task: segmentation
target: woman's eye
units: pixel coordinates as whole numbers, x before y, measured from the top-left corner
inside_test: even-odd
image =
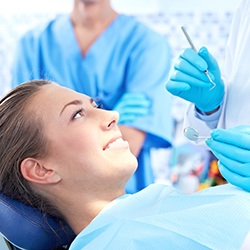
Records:
[[[79,109],[81,110],[76,111],[72,117],[72,120],[79,118],[83,116],[83,109]]]

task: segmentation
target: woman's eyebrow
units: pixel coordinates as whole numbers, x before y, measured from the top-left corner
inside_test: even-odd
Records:
[[[65,109],[66,108],[70,105],[82,105],[82,101],[80,100],[75,100],[73,101],[72,101],[66,104],[62,109],[60,113],[60,116],[62,114]]]

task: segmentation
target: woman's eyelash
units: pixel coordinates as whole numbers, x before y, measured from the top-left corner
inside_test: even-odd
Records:
[[[77,115],[83,116],[84,114],[84,110],[85,109],[81,108],[77,110],[73,113],[71,120],[74,120],[75,119]],[[97,102],[93,102],[93,107],[98,109],[102,109],[103,107],[103,105],[101,101]]]
[[[103,103],[100,101],[96,102],[95,100],[94,105],[94,107],[99,109],[103,109]]]
[[[82,117],[83,113],[83,109],[82,108],[80,109],[75,112],[74,113],[72,116],[72,120],[74,120],[79,113]]]
[[[103,108],[103,104],[101,102],[97,104],[96,107],[96,108],[101,109]]]
[[[95,97],[92,99],[92,103],[93,107],[100,109],[103,109],[103,104],[100,97],[96,96],[98,97]]]

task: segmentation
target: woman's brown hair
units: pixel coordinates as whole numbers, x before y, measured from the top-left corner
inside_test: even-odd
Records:
[[[23,160],[28,157],[34,157],[39,158],[47,155],[49,148],[48,142],[44,136],[43,129],[43,121],[33,113],[29,107],[30,102],[35,95],[41,90],[42,86],[53,83],[46,80],[31,80],[33,81],[26,82],[16,87],[0,100],[0,191],[10,197],[37,208],[43,212],[60,218],[60,215],[46,199],[42,197],[31,187],[29,183],[22,175],[20,169],[20,165]]]

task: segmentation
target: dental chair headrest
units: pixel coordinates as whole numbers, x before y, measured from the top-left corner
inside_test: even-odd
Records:
[[[8,241],[15,246],[22,249],[34,250],[50,250],[58,248],[64,245],[68,245],[72,242],[75,237],[75,235],[71,228],[67,225],[61,223],[54,218],[53,217],[45,216],[39,211],[16,200],[10,198],[0,192],[0,234]]]

